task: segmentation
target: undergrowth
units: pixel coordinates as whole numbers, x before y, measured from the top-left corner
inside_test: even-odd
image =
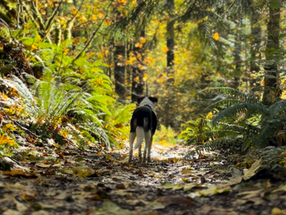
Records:
[[[257,147],[261,148],[271,144],[284,144],[285,140],[285,134],[286,130],[284,126],[286,122],[286,100],[280,100],[269,106],[263,104],[260,100],[259,96],[252,92],[245,92],[235,89],[227,87],[219,87],[217,88],[211,88],[207,90],[220,95],[221,99],[207,107],[205,111],[211,111],[207,116],[198,118],[190,121],[184,124],[185,130],[181,133],[179,137],[184,138],[187,144],[201,144],[196,148],[197,152],[204,150],[222,149],[227,147],[231,147],[239,144],[242,151],[244,151],[252,147]]]

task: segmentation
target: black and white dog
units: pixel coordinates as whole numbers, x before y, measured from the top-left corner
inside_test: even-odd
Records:
[[[129,163],[131,162],[133,153],[133,142],[137,136],[137,140],[134,149],[138,148],[139,162],[141,163],[142,161],[141,146],[143,142],[144,136],[145,138],[145,146],[143,159],[143,163],[147,162],[146,161],[146,152],[148,153],[147,157],[147,161],[150,162],[151,160],[150,156],[152,144],[153,136],[155,133],[157,126],[157,119],[154,108],[154,103],[158,103],[158,99],[154,97],[141,97],[137,99],[137,101],[139,105],[134,111],[131,119],[130,126],[131,127],[129,137],[130,148],[129,155]]]

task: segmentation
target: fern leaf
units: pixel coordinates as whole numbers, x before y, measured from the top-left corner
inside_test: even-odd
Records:
[[[282,99],[284,100],[281,100],[277,102],[276,102],[269,107],[269,111],[272,117],[273,117],[277,116],[283,112],[285,113],[286,111],[286,99]]]
[[[239,98],[243,100],[246,98],[246,94],[243,92],[239,90],[229,87],[210,87],[212,88],[208,88],[202,91],[205,91],[214,93],[227,95],[228,97]]]
[[[284,119],[272,119],[265,125],[264,126],[256,140],[256,142],[255,140],[257,146],[262,147],[266,145],[267,140],[271,137],[275,136],[276,132],[280,130],[286,122],[286,120]]]
[[[252,114],[260,114],[269,115],[269,113],[266,107],[260,103],[251,103],[243,102],[234,105],[224,110],[220,111],[217,115],[212,121],[213,125],[215,125],[221,120],[224,118],[232,117],[236,117],[237,114],[241,112]]]
[[[219,108],[228,107],[230,106],[241,102],[241,100],[237,99],[224,99],[222,100],[221,100],[212,104],[205,108],[205,110],[211,110],[209,109]]]

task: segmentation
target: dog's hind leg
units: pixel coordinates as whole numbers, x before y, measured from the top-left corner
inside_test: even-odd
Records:
[[[139,163],[142,163],[142,155],[141,148],[142,150],[142,145],[140,145],[138,149],[138,151]]]
[[[151,140],[152,136],[151,138],[151,131],[147,131],[146,133],[145,131],[145,146],[144,150],[143,163],[147,162],[146,161],[146,155],[148,152],[148,156],[150,156],[150,152],[151,148],[150,149]]]
[[[128,162],[130,163],[132,161],[133,149],[133,143],[135,139],[136,135],[136,133],[134,132],[130,132],[129,137],[129,158]]]
[[[151,136],[150,144],[148,145],[148,149],[147,153],[148,151],[147,158],[147,162],[151,162],[151,151],[153,139],[153,136]]]

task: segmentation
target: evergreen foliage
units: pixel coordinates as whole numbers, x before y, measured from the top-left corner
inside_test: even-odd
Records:
[[[259,100],[257,100],[255,95],[251,92],[240,92],[236,89],[224,88],[210,88],[209,91],[224,93],[220,97],[222,100],[207,108],[208,109],[215,106],[218,113],[214,116],[211,122],[214,127],[210,125],[195,124],[190,122],[184,125],[187,127],[185,131],[180,134],[186,139],[188,144],[204,143],[196,149],[200,151],[204,149],[224,148],[226,143],[228,146],[240,142],[242,150],[245,150],[252,146],[257,147],[263,147],[273,143],[284,144],[285,139],[286,105],[285,107],[286,100],[281,100],[276,102],[270,106],[266,106]],[[209,123],[209,119],[202,119],[197,119]],[[197,133],[193,131],[198,130]]]

